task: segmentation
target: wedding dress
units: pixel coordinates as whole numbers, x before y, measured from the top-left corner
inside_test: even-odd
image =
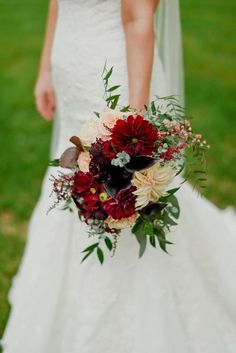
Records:
[[[142,259],[138,259],[138,244],[129,231],[122,232],[115,257],[111,258],[108,254],[102,267],[94,255],[81,264],[81,251],[91,242],[87,237],[86,226],[78,220],[76,213],[55,210],[46,215],[50,202],[49,196],[51,189],[50,175],[57,171],[53,168],[48,168],[43,183],[40,197],[30,221],[28,239],[21,267],[14,281],[9,297],[12,307],[10,318],[2,342],[5,353],[236,353],[236,284],[235,280],[236,266],[236,222],[192,190],[190,185],[185,183],[178,195],[181,207],[180,223],[168,236],[175,244],[169,249],[171,256],[156,249],[148,248]],[[51,157],[57,158],[69,144],[68,140],[71,135],[79,134],[81,124],[93,114],[104,106],[101,74],[105,61],[114,66],[113,83],[122,85],[123,104],[127,104],[127,81],[125,43],[120,16],[120,0],[59,0],[59,15],[52,56],[53,77],[57,100],[57,108]],[[152,94],[168,95],[173,87],[168,87],[167,66],[156,48],[152,84]],[[177,0],[167,0],[171,6],[177,5]]]

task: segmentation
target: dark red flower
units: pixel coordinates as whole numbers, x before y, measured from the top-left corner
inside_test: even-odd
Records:
[[[109,169],[110,161],[105,155],[103,151],[103,141],[102,141],[98,139],[95,143],[92,144],[90,150],[91,159],[89,167],[89,171],[96,180],[100,182],[104,182],[108,177],[108,173]]]
[[[107,213],[109,215],[116,219],[126,218],[131,216],[136,213],[135,212],[135,203],[136,197],[133,193],[136,189],[134,186],[130,186],[128,189],[124,189],[118,192],[116,199],[109,199],[104,206],[104,209]]]
[[[130,115],[126,120],[119,119],[116,123],[112,130],[111,138],[113,143],[116,150],[120,152],[124,151],[130,155],[151,155],[154,150],[154,144],[158,137],[158,132],[148,121],[144,120],[143,116],[134,116]]]
[[[85,216],[85,218],[92,218],[97,215],[95,213],[103,209],[103,204],[100,198],[101,193],[104,192],[103,185],[99,184],[95,181],[90,173],[84,173],[80,171],[75,174],[74,183],[74,189],[72,193],[72,196],[76,204],[81,211],[81,214]]]
[[[102,147],[103,153],[106,157],[110,159],[110,160],[116,157],[116,151],[115,153],[114,148],[112,144],[112,140],[106,140],[108,141],[104,141]]]

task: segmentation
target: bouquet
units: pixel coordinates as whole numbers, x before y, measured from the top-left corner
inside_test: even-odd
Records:
[[[136,111],[129,107],[118,107],[120,95],[114,93],[120,86],[109,86],[109,80],[113,70],[104,67],[103,78],[105,91],[104,98],[107,106],[100,112],[96,112],[94,117],[83,125],[80,132],[80,136],[72,136],[70,140],[73,145],[66,150],[59,159],[51,161],[50,166],[60,166],[65,172],[61,171],[52,178],[53,192],[56,198],[52,208],[63,202],[63,209],[76,209],[80,220],[88,225],[88,235],[95,241],[83,250],[83,261],[95,252],[102,264],[104,260],[104,247],[114,255],[122,229],[131,228],[131,236],[135,236],[140,246],[139,257],[143,255],[148,244],[154,247],[160,246],[163,251],[167,252],[167,246],[172,243],[166,237],[171,227],[176,225],[180,214],[180,209],[176,193],[185,179],[175,179],[185,168],[187,177],[194,177],[201,183],[205,181],[205,152],[209,147],[199,134],[193,133],[190,123],[186,118],[183,110],[175,96],[163,97],[156,97],[142,112]],[[178,180],[178,187],[170,187]]]

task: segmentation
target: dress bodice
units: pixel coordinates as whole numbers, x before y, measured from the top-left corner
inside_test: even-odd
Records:
[[[60,129],[60,135],[59,140],[64,142],[59,150],[64,149],[70,136],[77,133],[79,131],[81,123],[93,116],[93,112],[102,109],[105,105],[103,97],[104,90],[101,76],[104,65],[107,60],[107,67],[113,66],[114,70],[110,82],[111,85],[121,85],[119,92],[121,96],[120,104],[124,105],[128,105],[128,80],[126,60],[125,39],[121,17],[120,0],[59,0],[59,11],[52,55],[53,78],[57,99],[57,117],[59,121]],[[163,89],[165,82],[163,75],[163,70],[160,70],[160,65],[156,65],[155,59],[153,73],[153,93],[158,93],[163,94]]]

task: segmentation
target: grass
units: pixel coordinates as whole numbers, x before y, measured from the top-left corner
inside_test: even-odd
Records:
[[[0,138],[1,144],[0,183],[0,336],[3,331],[9,311],[9,306],[7,302],[7,293],[13,276],[17,269],[24,247],[27,223],[34,205],[39,195],[41,181],[47,165],[51,127],[40,119],[35,111],[32,93],[37,70],[38,61],[42,39],[47,4],[46,0],[34,3],[28,0],[18,1],[14,0],[4,1],[0,0],[0,43],[1,47],[0,58],[0,65],[2,69],[0,73],[1,90],[0,101]],[[236,71],[235,63],[236,49],[233,39],[236,33],[236,4],[234,0],[223,2],[219,0],[202,0],[198,1],[190,0],[181,0],[184,41],[184,54],[186,73],[186,90],[187,112],[194,117],[193,124],[196,129],[202,132],[212,147],[209,153],[208,166],[209,184],[205,195],[221,208],[230,205],[236,206],[236,160],[235,155],[236,141],[235,137],[236,129],[235,119],[236,109],[235,91]]]

